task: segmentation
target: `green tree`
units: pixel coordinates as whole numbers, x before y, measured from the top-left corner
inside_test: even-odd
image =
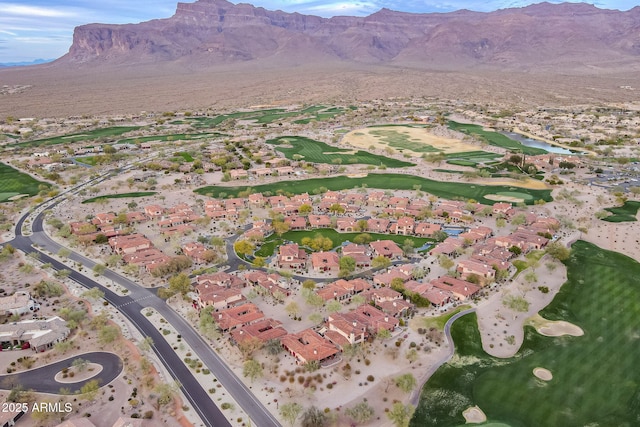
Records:
[[[263,374],[263,369],[261,364],[257,361],[253,359],[249,359],[244,363],[243,368],[243,376],[249,378],[253,382],[257,378],[261,377]]]
[[[359,244],[366,244],[370,243],[373,239],[371,235],[367,233],[363,233],[356,235],[353,240],[354,243]],[[365,221],[366,224],[366,220],[362,220],[360,221]]]
[[[290,230],[290,226],[288,223],[281,221],[273,221],[272,224],[274,231],[278,236],[282,236],[282,235]]]
[[[31,418],[38,425],[48,425],[55,424],[60,421],[61,421],[61,417],[60,413],[54,410],[44,409],[30,412]],[[57,402],[47,399],[43,401],[37,403],[41,404],[45,404],[44,408],[51,408]]]
[[[298,209],[298,214],[302,216],[307,216],[313,211],[313,207],[311,205],[304,203],[306,204],[302,204]]]
[[[83,298],[94,300],[98,300],[104,298],[104,292],[97,287],[94,287],[84,292],[81,295],[82,299]]]
[[[209,242],[211,245],[217,248],[224,247],[225,243],[224,239],[220,237],[216,236],[213,237],[212,236]]]
[[[515,245],[514,245],[508,248],[509,253],[510,252],[517,256],[521,254],[522,254],[522,249],[519,247]]]
[[[515,226],[519,226],[525,224],[526,222],[526,217],[524,213],[520,213],[516,215],[511,219],[511,224]]]
[[[339,275],[340,277],[344,277],[348,276],[354,272],[356,267],[356,263],[354,258],[350,256],[344,256],[340,258],[339,265],[340,270]]]
[[[524,297],[519,296],[509,295],[505,295],[502,301],[504,306],[513,310],[517,312],[527,312],[529,308],[530,303],[523,298]]]
[[[89,362],[86,360],[81,358],[77,358],[72,361],[72,367],[78,372],[84,372],[88,366]]]
[[[266,264],[266,259],[263,257],[258,256],[254,258],[252,262],[252,265],[257,268],[261,268],[265,266]]]
[[[308,320],[312,322],[313,324],[318,325],[323,322],[323,318],[321,314],[317,312],[313,312],[308,318]]]
[[[382,340],[385,340],[391,337],[391,332],[387,329],[380,329],[377,333],[376,337]]]
[[[289,316],[293,317],[297,317],[297,316],[300,311],[299,305],[294,301],[291,301],[285,308],[285,310]]]
[[[324,427],[327,422],[327,418],[324,412],[322,412],[318,407],[312,406],[307,408],[302,415],[301,424],[302,427]]]
[[[415,252],[415,245],[413,240],[409,239],[405,239],[405,240],[402,247],[403,253],[406,256],[408,256]]]
[[[99,381],[94,379],[89,381],[82,386],[80,390],[80,393],[84,399],[91,401],[95,400],[98,391],[100,387]]]
[[[441,267],[448,270],[452,268],[455,264],[455,262],[445,255],[441,254],[438,258],[439,264]]]
[[[24,402],[31,403],[35,401],[35,396],[32,390],[25,390],[23,386],[18,384],[12,388],[9,394],[6,398],[7,402],[23,403]]]
[[[255,245],[249,241],[247,240],[241,240],[234,243],[234,251],[241,256],[246,256],[252,253],[255,249]]]
[[[393,423],[397,427],[408,427],[410,421],[412,417],[415,410],[414,406],[410,404],[404,405],[400,402],[393,403],[393,405],[391,410],[387,413],[388,417]]]
[[[56,297],[61,296],[64,292],[63,287],[56,283],[42,280],[33,287],[32,291],[33,295],[40,298],[47,297]]]
[[[374,418],[375,412],[374,408],[370,406],[367,402],[364,401],[359,403],[352,407],[346,409],[345,414],[354,420],[357,424],[365,424]]]
[[[306,296],[305,301],[307,304],[315,308],[318,308],[323,306],[324,304],[324,300],[317,293],[313,292],[311,292]]]
[[[383,256],[377,256],[373,258],[372,262],[372,266],[375,268],[385,268],[391,265],[391,260]]]
[[[157,397],[157,401],[158,407],[167,405],[171,402],[181,386],[177,381],[172,383],[162,383],[155,386],[154,391]]]
[[[270,355],[275,356],[279,354],[283,350],[282,345],[279,339],[273,339],[269,340],[264,344],[263,349]]]
[[[219,338],[220,336],[219,328],[218,327],[213,316],[213,312],[215,311],[215,306],[207,306],[200,311],[199,323],[199,327],[202,334],[206,337],[213,340]]]
[[[416,387],[417,383],[416,379],[411,373],[407,373],[396,377],[394,381],[396,386],[405,393],[409,393]]]
[[[61,257],[62,258],[67,258],[71,255],[72,251],[68,249],[63,247],[58,250],[57,255]]]
[[[151,337],[147,336],[142,340],[138,346],[143,352],[147,352],[150,351],[153,346],[153,340]]]
[[[314,291],[316,286],[316,282],[311,279],[307,279],[303,281],[302,285],[302,289],[313,291]]]
[[[560,241],[556,241],[548,244],[545,251],[553,258],[559,261],[564,261],[568,259],[571,254],[571,250],[563,245]]]
[[[67,278],[71,273],[71,271],[67,269],[62,269],[60,270],[59,270],[54,273],[54,277],[61,279]]]
[[[99,329],[98,334],[98,341],[103,345],[112,343],[120,337],[120,330],[117,326],[111,325],[106,325]]]
[[[191,290],[191,281],[188,275],[184,273],[181,273],[177,275],[170,278],[168,282],[169,284],[169,289],[174,295],[179,293],[184,296]]]
[[[335,300],[332,300],[327,303],[326,308],[329,313],[333,313],[338,312],[342,309],[342,305],[339,301]]]
[[[106,270],[106,266],[102,264],[95,264],[92,270],[95,274],[97,276],[103,275]]]
[[[345,212],[345,208],[341,205],[337,203],[330,205],[329,210],[333,215],[342,214]]]
[[[280,414],[285,421],[292,427],[295,423],[303,409],[303,408],[299,403],[295,402],[285,404],[281,405],[279,409]]]

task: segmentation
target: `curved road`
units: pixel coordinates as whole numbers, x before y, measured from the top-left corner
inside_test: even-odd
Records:
[[[107,385],[112,381],[119,376],[123,369],[123,361],[118,355],[108,352],[91,352],[68,358],[63,360],[26,371],[7,375],[0,375],[0,389],[9,390],[18,384],[28,390],[30,389],[36,392],[55,394],[59,394],[61,388],[69,388],[72,393],[79,392],[82,386],[91,380],[98,379],[101,386]],[[67,382],[62,383],[55,380],[55,375],[62,370],[71,366],[73,361],[80,358],[92,363],[100,364],[104,368],[99,373],[92,377],[81,381],[71,383]]]
[[[104,293],[104,298],[118,310],[144,336],[153,339],[153,350],[173,378],[180,383],[182,391],[205,425],[219,427],[231,425],[199,382],[195,378],[157,328],[141,312],[142,308],[151,307],[158,311],[181,336],[198,357],[242,408],[256,425],[267,427],[281,425],[275,418],[232,371],[220,357],[185,320],[167,305],[165,301],[157,297],[153,290],[141,287],[132,281],[110,270],[106,270],[103,276],[129,290],[128,296],[120,296],[92,279],[51,257],[34,246],[45,249],[51,253],[57,253],[62,247],[47,236],[43,229],[43,215],[41,211],[33,220],[32,225],[33,234],[29,236],[22,235],[22,227],[29,214],[25,214],[18,222],[15,229],[16,237],[8,243],[25,253],[38,252],[42,262],[51,264],[55,270],[70,270],[69,278],[88,289],[96,287]],[[90,271],[96,263],[92,260],[72,252],[70,259],[81,264]],[[50,209],[65,200],[50,201],[61,198],[62,194],[35,209],[45,206]]]
[[[419,404],[419,398],[423,387],[428,380],[438,369],[452,358],[455,352],[455,346],[450,332],[452,324],[458,319],[463,316],[476,311],[476,308],[471,308],[457,313],[450,318],[446,323],[444,327],[444,333],[449,345],[449,351],[447,355],[442,358],[439,362],[431,366],[426,372],[424,376],[424,381],[413,391],[410,400],[415,407]]]

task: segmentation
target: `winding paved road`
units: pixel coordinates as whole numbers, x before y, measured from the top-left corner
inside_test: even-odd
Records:
[[[123,369],[123,360],[116,354],[108,352],[91,352],[76,356],[26,371],[7,375],[0,375],[0,389],[9,390],[18,384],[29,390],[42,393],[59,394],[61,388],[69,388],[72,393],[79,392],[82,387],[88,382],[95,379],[99,380],[101,386],[107,385],[120,375]],[[72,361],[81,358],[91,363],[95,363],[100,365],[104,368],[96,375],[81,381],[75,382],[59,382],[55,380],[55,375],[65,368],[72,366]]]
[[[172,309],[150,289],[141,287],[134,282],[110,270],[106,270],[103,276],[125,288],[129,291],[127,296],[120,296],[99,283],[51,257],[40,249],[45,249],[51,253],[56,253],[63,247],[50,239],[43,229],[43,208],[51,209],[58,204],[66,202],[63,197],[70,190],[37,207],[31,226],[33,233],[30,237],[22,234],[22,228],[30,213],[25,214],[17,223],[15,229],[16,237],[8,243],[27,254],[33,252],[39,253],[42,263],[50,263],[54,270],[70,270],[69,278],[88,289],[96,287],[104,293],[104,298],[117,309],[144,337],[151,337],[153,344],[152,348],[171,376],[180,383],[182,391],[205,425],[218,427],[231,426],[228,421],[199,382],[195,378],[158,329],[141,312],[142,308],[151,307],[158,311],[171,325],[219,382],[248,415],[254,424],[263,427],[276,427],[281,426],[277,420],[231,370],[221,358],[186,321]],[[96,263],[92,260],[73,252],[68,259],[82,264],[84,268],[90,271]],[[94,182],[108,178],[104,176],[91,180]]]
[[[440,361],[429,368],[424,375],[424,381],[412,392],[410,400],[415,407],[419,404],[419,399],[421,391],[427,381],[438,369],[452,358],[455,352],[455,346],[450,331],[453,324],[456,320],[463,316],[476,311],[476,308],[471,308],[457,313],[447,321],[444,327],[444,333],[449,345],[449,351],[447,355],[443,357]]]

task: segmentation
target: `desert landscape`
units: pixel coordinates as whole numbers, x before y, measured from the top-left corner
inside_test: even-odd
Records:
[[[348,426],[406,427],[473,424],[575,426],[632,424],[640,415],[633,399],[640,388],[640,377],[634,371],[639,309],[640,237],[640,104],[637,99],[640,64],[634,44],[639,7],[621,12],[583,4],[541,4],[490,12],[412,14],[385,9],[366,17],[323,17],[270,10],[218,0],[179,3],[173,17],[132,24],[90,24],[77,27],[68,53],[52,62],[25,67],[0,67],[0,278],[0,359],[7,368],[0,382],[8,419],[22,426]]]

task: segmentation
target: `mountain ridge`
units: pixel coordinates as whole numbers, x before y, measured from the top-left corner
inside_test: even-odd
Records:
[[[452,70],[474,68],[505,68],[522,71],[559,69],[566,67],[583,71],[613,69],[638,69],[640,61],[640,6],[625,12],[602,9],[585,3],[538,4],[486,13],[461,10],[456,12],[419,14],[382,9],[366,17],[337,16],[329,18],[270,10],[244,3],[233,4],[225,0],[199,0],[193,3],[178,3],[173,17],[134,24],[88,24],[76,28],[69,53],[57,60],[56,65],[92,67],[97,66],[164,63],[182,63],[191,68],[204,68],[222,64],[260,60],[283,61],[281,63],[331,60],[377,64],[410,64],[431,69]]]

